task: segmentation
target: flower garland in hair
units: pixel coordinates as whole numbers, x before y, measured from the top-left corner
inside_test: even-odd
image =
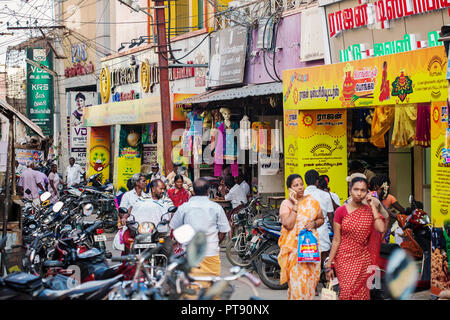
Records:
[[[387,182],[388,181],[384,182],[381,186],[382,191],[383,189],[383,193],[381,197],[382,199],[380,200],[383,200],[387,198],[389,191],[389,186]]]

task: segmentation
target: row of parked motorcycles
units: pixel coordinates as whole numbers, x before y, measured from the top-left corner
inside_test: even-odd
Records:
[[[128,254],[114,257],[106,248],[106,229],[114,231],[117,226],[117,211],[114,206],[110,212],[101,211],[107,206],[101,204],[102,200],[114,200],[105,185],[93,185],[92,187],[82,186],[60,190],[60,200],[52,205],[49,201],[51,196],[48,192],[41,195],[39,207],[30,202],[26,202],[22,209],[23,223],[23,245],[13,247],[6,251],[6,236],[0,240],[1,259],[7,260],[9,251],[20,247],[24,252],[21,272],[10,273],[7,269],[3,270],[3,276],[0,280],[0,300],[16,299],[23,300],[96,300],[100,299],[121,300],[159,300],[182,299],[188,296],[192,299],[229,299],[233,292],[232,281],[247,279],[244,283],[251,286],[254,296],[250,299],[258,299],[256,288],[261,282],[246,270],[238,267],[232,268],[230,277],[192,277],[189,271],[203,260],[206,244],[206,235],[200,232],[196,233],[188,224],[173,231],[173,237],[183,248],[176,253],[168,254],[165,242],[170,236],[167,226],[171,215],[176,211],[176,207],[171,207],[156,227],[152,222],[137,223],[132,220],[127,223],[127,228],[134,231],[134,241]],[[90,183],[97,180],[95,176],[88,179]],[[111,259],[113,264],[109,264],[107,259]],[[96,211],[98,216],[92,219]]]

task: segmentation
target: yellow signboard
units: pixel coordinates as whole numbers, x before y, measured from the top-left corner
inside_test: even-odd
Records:
[[[300,110],[317,109],[339,109],[351,107],[360,107],[441,101],[447,99],[448,87],[446,76],[447,59],[445,49],[441,46],[384,56],[349,62],[306,68],[287,70],[283,72],[283,94],[284,108]]]
[[[102,182],[109,178],[110,166],[110,127],[99,127],[97,128],[90,128],[90,134],[88,134],[88,138],[87,145],[89,146],[87,149],[87,159],[90,159],[87,163],[87,168],[88,176],[101,172],[102,176]],[[101,167],[103,170],[98,171]]]
[[[285,110],[284,114],[285,149],[285,176],[296,173],[301,175],[303,179],[305,174],[309,170],[313,169],[319,172],[320,175],[327,175],[330,179],[330,185],[331,191],[337,193],[341,200],[341,202],[347,198],[347,184],[346,180],[347,172],[347,142],[346,133],[347,127],[346,110],[315,110],[307,111]]]
[[[93,106],[84,109],[84,125],[89,127],[100,126],[107,126],[117,124],[134,124],[158,122],[161,122],[160,97],[158,96],[154,96],[135,100],[117,102]]]
[[[440,102],[431,104],[431,180],[431,215],[432,223],[437,227],[443,227],[445,222],[450,223],[450,134],[448,116],[447,102]]]

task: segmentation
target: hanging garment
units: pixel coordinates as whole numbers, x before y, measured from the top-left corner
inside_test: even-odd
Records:
[[[234,122],[231,123],[231,128],[226,129],[225,132],[225,138],[224,159],[227,160],[237,160],[237,144],[234,137],[235,137],[235,133],[238,128],[238,124]]]
[[[395,148],[410,147],[414,146],[416,126],[417,114],[417,109],[415,103],[414,105],[395,106],[395,110],[394,125],[391,144],[392,143]]]
[[[367,108],[353,109],[352,137],[354,142],[362,143],[363,142],[369,142],[371,134],[371,123],[372,117],[371,110]]]
[[[240,128],[239,134],[240,144],[240,148],[243,150],[250,150],[251,138],[250,123],[249,119],[247,115],[244,115],[239,125],[240,125],[239,130]]]
[[[431,146],[430,110],[430,104],[417,104],[417,117],[416,128],[415,145],[421,146],[426,148]]]
[[[371,128],[371,137],[369,140],[372,144],[379,148],[385,148],[385,144],[384,135],[390,128],[394,122],[394,118],[395,108],[388,106],[377,106],[374,111]]]

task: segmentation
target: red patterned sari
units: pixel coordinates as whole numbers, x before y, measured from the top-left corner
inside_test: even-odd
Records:
[[[381,240],[381,234],[375,230],[373,214],[371,209],[368,205],[364,205],[351,213],[347,213],[347,208],[343,206],[337,209],[336,216],[341,216],[343,220],[335,222],[341,223],[341,241],[335,259],[335,265],[336,275],[339,281],[340,294],[339,300],[370,300],[370,285],[367,284],[369,276],[375,272],[369,267],[376,264],[375,262],[378,255],[379,247]]]

